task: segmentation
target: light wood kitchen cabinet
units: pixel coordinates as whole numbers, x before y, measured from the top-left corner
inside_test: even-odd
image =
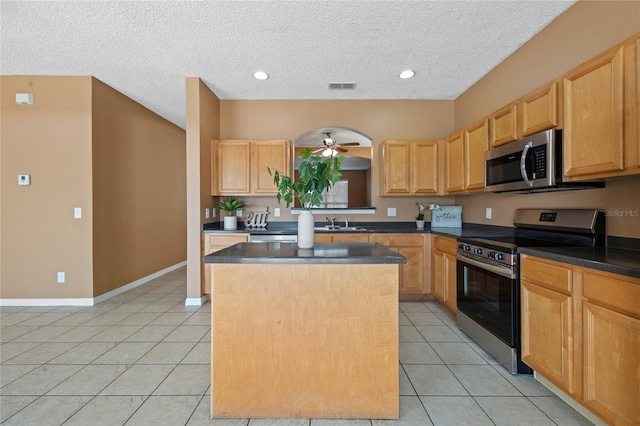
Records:
[[[488,147],[489,130],[488,119],[486,118],[475,123],[450,137],[445,141],[446,147],[446,189],[448,193],[454,193],[480,191],[484,189],[484,154]]]
[[[210,254],[239,243],[248,242],[249,234],[233,233],[205,233],[203,236],[203,254],[206,255]],[[205,269],[204,292],[206,294],[211,294],[212,279],[210,270],[211,268],[211,264],[203,264]]]
[[[318,243],[325,242],[347,243],[348,242],[369,242],[369,234],[363,233],[356,234],[352,233],[315,233],[314,237],[314,241]]]
[[[383,142],[383,170],[384,174],[383,195],[410,195],[437,194],[439,190],[438,181],[438,141],[428,140],[388,140]]]
[[[637,400],[640,378],[636,373],[640,370],[640,279],[562,263],[521,254],[522,353],[522,359],[541,375],[609,424],[627,425],[640,423],[640,406]]]
[[[436,299],[452,312],[457,313],[457,269],[456,261],[457,241],[453,238],[444,237],[436,235],[432,235],[432,291]]]
[[[574,396],[579,389],[576,364],[574,325],[574,308],[572,270],[559,263],[521,255],[521,304],[522,360],[531,367],[568,394]]]
[[[490,129],[491,127],[490,144],[492,148],[498,146],[520,139],[518,109],[518,102],[506,106],[493,113],[490,117]]]
[[[583,343],[584,381],[583,404],[611,424],[640,424],[640,405],[638,401],[640,386],[640,378],[637,374],[640,370],[640,280],[602,272],[581,269],[583,286]]]
[[[407,258],[407,263],[402,265],[400,269],[400,286],[399,291],[401,297],[421,296],[428,292],[425,279],[426,278],[425,245],[425,234],[370,234],[370,241],[379,243],[399,253]]]
[[[290,173],[290,151],[289,140],[223,140],[214,142],[211,152],[215,152],[215,161],[213,165],[217,178],[213,187],[213,195],[273,195],[277,192],[267,168],[276,169],[286,174]]]
[[[624,49],[620,47],[586,63],[565,75],[563,80],[564,86],[564,175],[571,178],[580,177],[590,178],[601,173],[620,171],[624,168],[623,160],[624,134],[623,130],[624,114],[623,78],[624,66]]]
[[[464,139],[463,132],[458,132],[450,137],[445,141],[446,151],[446,191],[449,193],[463,192],[464,188],[464,172],[465,168],[464,151]]]

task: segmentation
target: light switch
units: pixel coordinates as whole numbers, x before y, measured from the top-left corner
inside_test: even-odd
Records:
[[[30,175],[18,175],[18,184],[22,186],[26,186],[30,185]]]
[[[492,208],[486,208],[486,219],[491,219],[492,217]]]
[[[65,272],[58,272],[57,275],[57,283],[65,283]]]
[[[207,208],[205,210],[205,217],[207,220],[210,216],[210,210],[211,209]]]
[[[280,217],[281,213],[280,208],[274,208],[274,217]]]
[[[74,218],[76,219],[80,219],[82,216],[82,209],[78,207],[76,208],[74,208]]]
[[[390,208],[387,208],[387,216],[390,217],[395,217],[396,215],[396,208],[392,207],[388,207]]]

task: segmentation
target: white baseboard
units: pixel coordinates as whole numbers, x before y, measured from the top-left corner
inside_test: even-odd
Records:
[[[24,307],[33,306],[94,306],[94,298],[48,298],[46,299],[0,299],[0,306],[26,306]]]
[[[534,371],[533,377],[540,383],[552,392],[562,400],[596,426],[607,426],[607,423],[602,420],[553,384],[541,375]]]
[[[70,298],[60,299],[56,298],[38,299],[0,299],[0,306],[91,306],[109,299],[148,282],[154,279],[187,265],[187,261],[183,261],[130,283],[94,298]]]
[[[207,295],[205,295],[199,298],[186,298],[185,301],[185,306],[200,306],[206,303],[207,299]]]
[[[95,304],[102,302],[148,282],[152,280],[184,266],[188,263],[184,261],[166,268],[125,285],[103,294],[93,299]]]

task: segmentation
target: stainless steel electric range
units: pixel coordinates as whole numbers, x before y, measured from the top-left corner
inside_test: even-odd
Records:
[[[518,247],[577,246],[597,246],[605,244],[605,213],[595,209],[518,209],[514,217],[515,235],[495,238],[458,238],[457,267],[457,287],[458,327],[513,374],[531,374],[531,369],[520,360],[520,292]]]

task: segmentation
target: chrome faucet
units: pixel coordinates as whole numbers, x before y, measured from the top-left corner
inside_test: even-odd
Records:
[[[345,218],[345,227],[348,228],[349,226],[349,218]]]
[[[335,222],[336,218],[330,219],[327,217],[325,217],[326,220],[330,222],[330,226],[333,227],[335,226]]]

